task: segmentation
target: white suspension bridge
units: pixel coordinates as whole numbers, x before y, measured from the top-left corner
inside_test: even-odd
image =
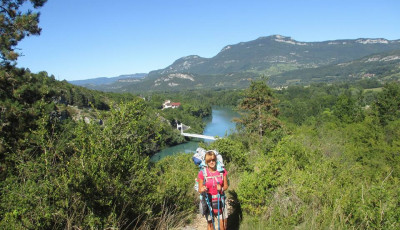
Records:
[[[177,124],[177,129],[181,131],[181,135],[189,137],[192,137],[206,139],[211,140],[215,140],[218,139],[212,136],[210,136],[198,134],[184,133],[183,131],[188,129],[191,127],[184,125],[182,122],[181,124]]]

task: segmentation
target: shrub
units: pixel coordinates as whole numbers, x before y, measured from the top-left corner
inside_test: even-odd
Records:
[[[248,156],[247,152],[244,146],[241,142],[232,140],[233,139],[228,138],[224,138],[222,139],[218,139],[209,145],[208,149],[216,149],[223,157],[224,161],[228,162],[232,162],[242,169],[246,169],[249,168],[247,160]]]
[[[177,211],[192,211],[198,206],[193,202],[198,194],[194,190],[195,178],[197,177],[198,169],[193,163],[191,159],[192,155],[190,154],[176,154],[178,155],[168,156],[157,162],[153,170],[158,174],[156,183],[157,189],[158,207],[154,207],[157,209],[164,205],[164,206]]]

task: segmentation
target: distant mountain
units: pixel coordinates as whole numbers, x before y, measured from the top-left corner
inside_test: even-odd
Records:
[[[117,82],[133,82],[138,81],[146,77],[148,73],[135,73],[137,74],[132,74],[122,75],[115,77],[103,77],[90,79],[80,80],[69,81],[69,83],[80,86],[84,86],[87,87],[103,85],[111,84]]]
[[[349,82],[364,79],[376,79],[383,82],[390,81],[400,81],[400,49],[394,51],[386,52],[367,56],[356,60],[314,68],[303,69],[285,72],[270,77],[269,83],[272,87],[291,85],[296,84],[300,84],[304,85],[313,83],[324,82],[338,82],[336,81]]]
[[[380,38],[378,39],[368,39],[340,40],[317,42],[301,42],[279,35],[272,35],[274,36],[262,37],[255,40],[226,46],[215,56],[211,58],[204,58],[194,55],[181,58],[177,60],[167,68],[149,72],[149,78],[155,78],[173,73],[188,73],[205,75],[214,74],[226,74],[234,72],[253,72],[266,74],[268,75],[295,69],[306,68],[313,68],[325,65],[349,61],[360,58],[367,55],[393,50],[400,49],[400,40],[392,41]]]
[[[389,40],[381,38],[374,39],[368,38],[337,40],[317,42],[302,42],[280,35],[274,35],[266,37],[261,37],[255,40],[226,46],[215,56],[211,58],[205,58],[195,55],[180,58],[166,68],[149,72],[146,78],[133,82],[116,82],[107,85],[103,84],[89,87],[98,90],[119,92],[164,91],[188,89],[217,88],[246,88],[251,80],[261,75],[269,76],[272,86],[284,86],[290,84],[307,84],[313,81],[323,81],[340,80],[331,77],[341,71],[350,72],[350,67],[346,67],[346,64],[370,55],[400,50],[400,40]],[[353,74],[358,77],[364,70],[356,68],[362,65],[348,64],[354,68]],[[321,75],[311,77],[312,73]],[[335,70],[335,74],[328,73]],[[373,66],[378,63],[369,63]]]
[[[258,74],[252,73],[245,73],[239,72],[237,73],[214,75],[185,74],[178,73],[176,74],[171,74],[155,79],[150,79],[146,78],[138,82],[132,83],[115,82],[115,83],[107,85],[91,86],[88,88],[109,92],[129,92],[133,93],[147,91],[177,91],[191,89],[211,89],[234,88],[246,88],[251,80],[259,76]]]

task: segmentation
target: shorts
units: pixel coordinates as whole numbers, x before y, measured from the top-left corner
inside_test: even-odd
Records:
[[[222,208],[222,214],[221,212],[219,218],[222,219],[227,219],[228,217],[228,211],[224,208],[226,208],[225,201],[224,199],[224,204]],[[213,220],[211,218],[210,216],[210,212],[208,210],[205,216],[206,218],[206,219],[208,222]],[[213,213],[213,217],[217,219],[218,217],[218,215],[214,215]]]

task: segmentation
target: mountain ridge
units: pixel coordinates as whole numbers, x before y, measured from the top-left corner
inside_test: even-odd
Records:
[[[117,81],[126,80],[137,80],[146,77],[147,73],[136,73],[134,74],[128,74],[120,75],[116,77],[101,77],[89,79],[80,80],[76,80],[68,81],[69,83],[80,86],[100,85],[107,84],[111,84]]]
[[[191,55],[178,59],[166,68],[149,72],[149,77],[158,77],[165,74],[180,72],[202,74],[224,74],[234,72],[246,71],[265,72],[276,63],[283,63],[292,68],[310,68],[333,63],[347,61],[359,58],[373,53],[377,53],[394,49],[400,49],[400,40],[389,40],[382,38],[368,38],[348,39],[332,40],[316,42],[300,42],[295,40],[290,37],[279,35],[270,35],[272,36],[262,37],[246,42],[241,42],[223,47],[220,52],[213,57],[209,58],[204,58],[197,55]]]
[[[139,81],[131,82],[115,82],[109,85],[98,85],[93,89],[118,92],[129,92],[149,90],[151,91],[188,89],[215,88],[225,88],[246,87],[251,79],[263,75],[273,78],[288,78],[289,82],[285,81],[271,81],[276,85],[281,84],[285,85],[294,80],[280,74],[299,70],[305,72],[312,69],[353,61],[369,55],[400,50],[400,40],[390,40],[382,38],[369,38],[345,39],[311,42],[297,41],[290,37],[279,35],[263,36],[247,42],[240,42],[236,44],[224,46],[216,55],[210,58],[205,58],[198,55],[191,55],[179,58],[165,68],[149,72],[147,76]]]

